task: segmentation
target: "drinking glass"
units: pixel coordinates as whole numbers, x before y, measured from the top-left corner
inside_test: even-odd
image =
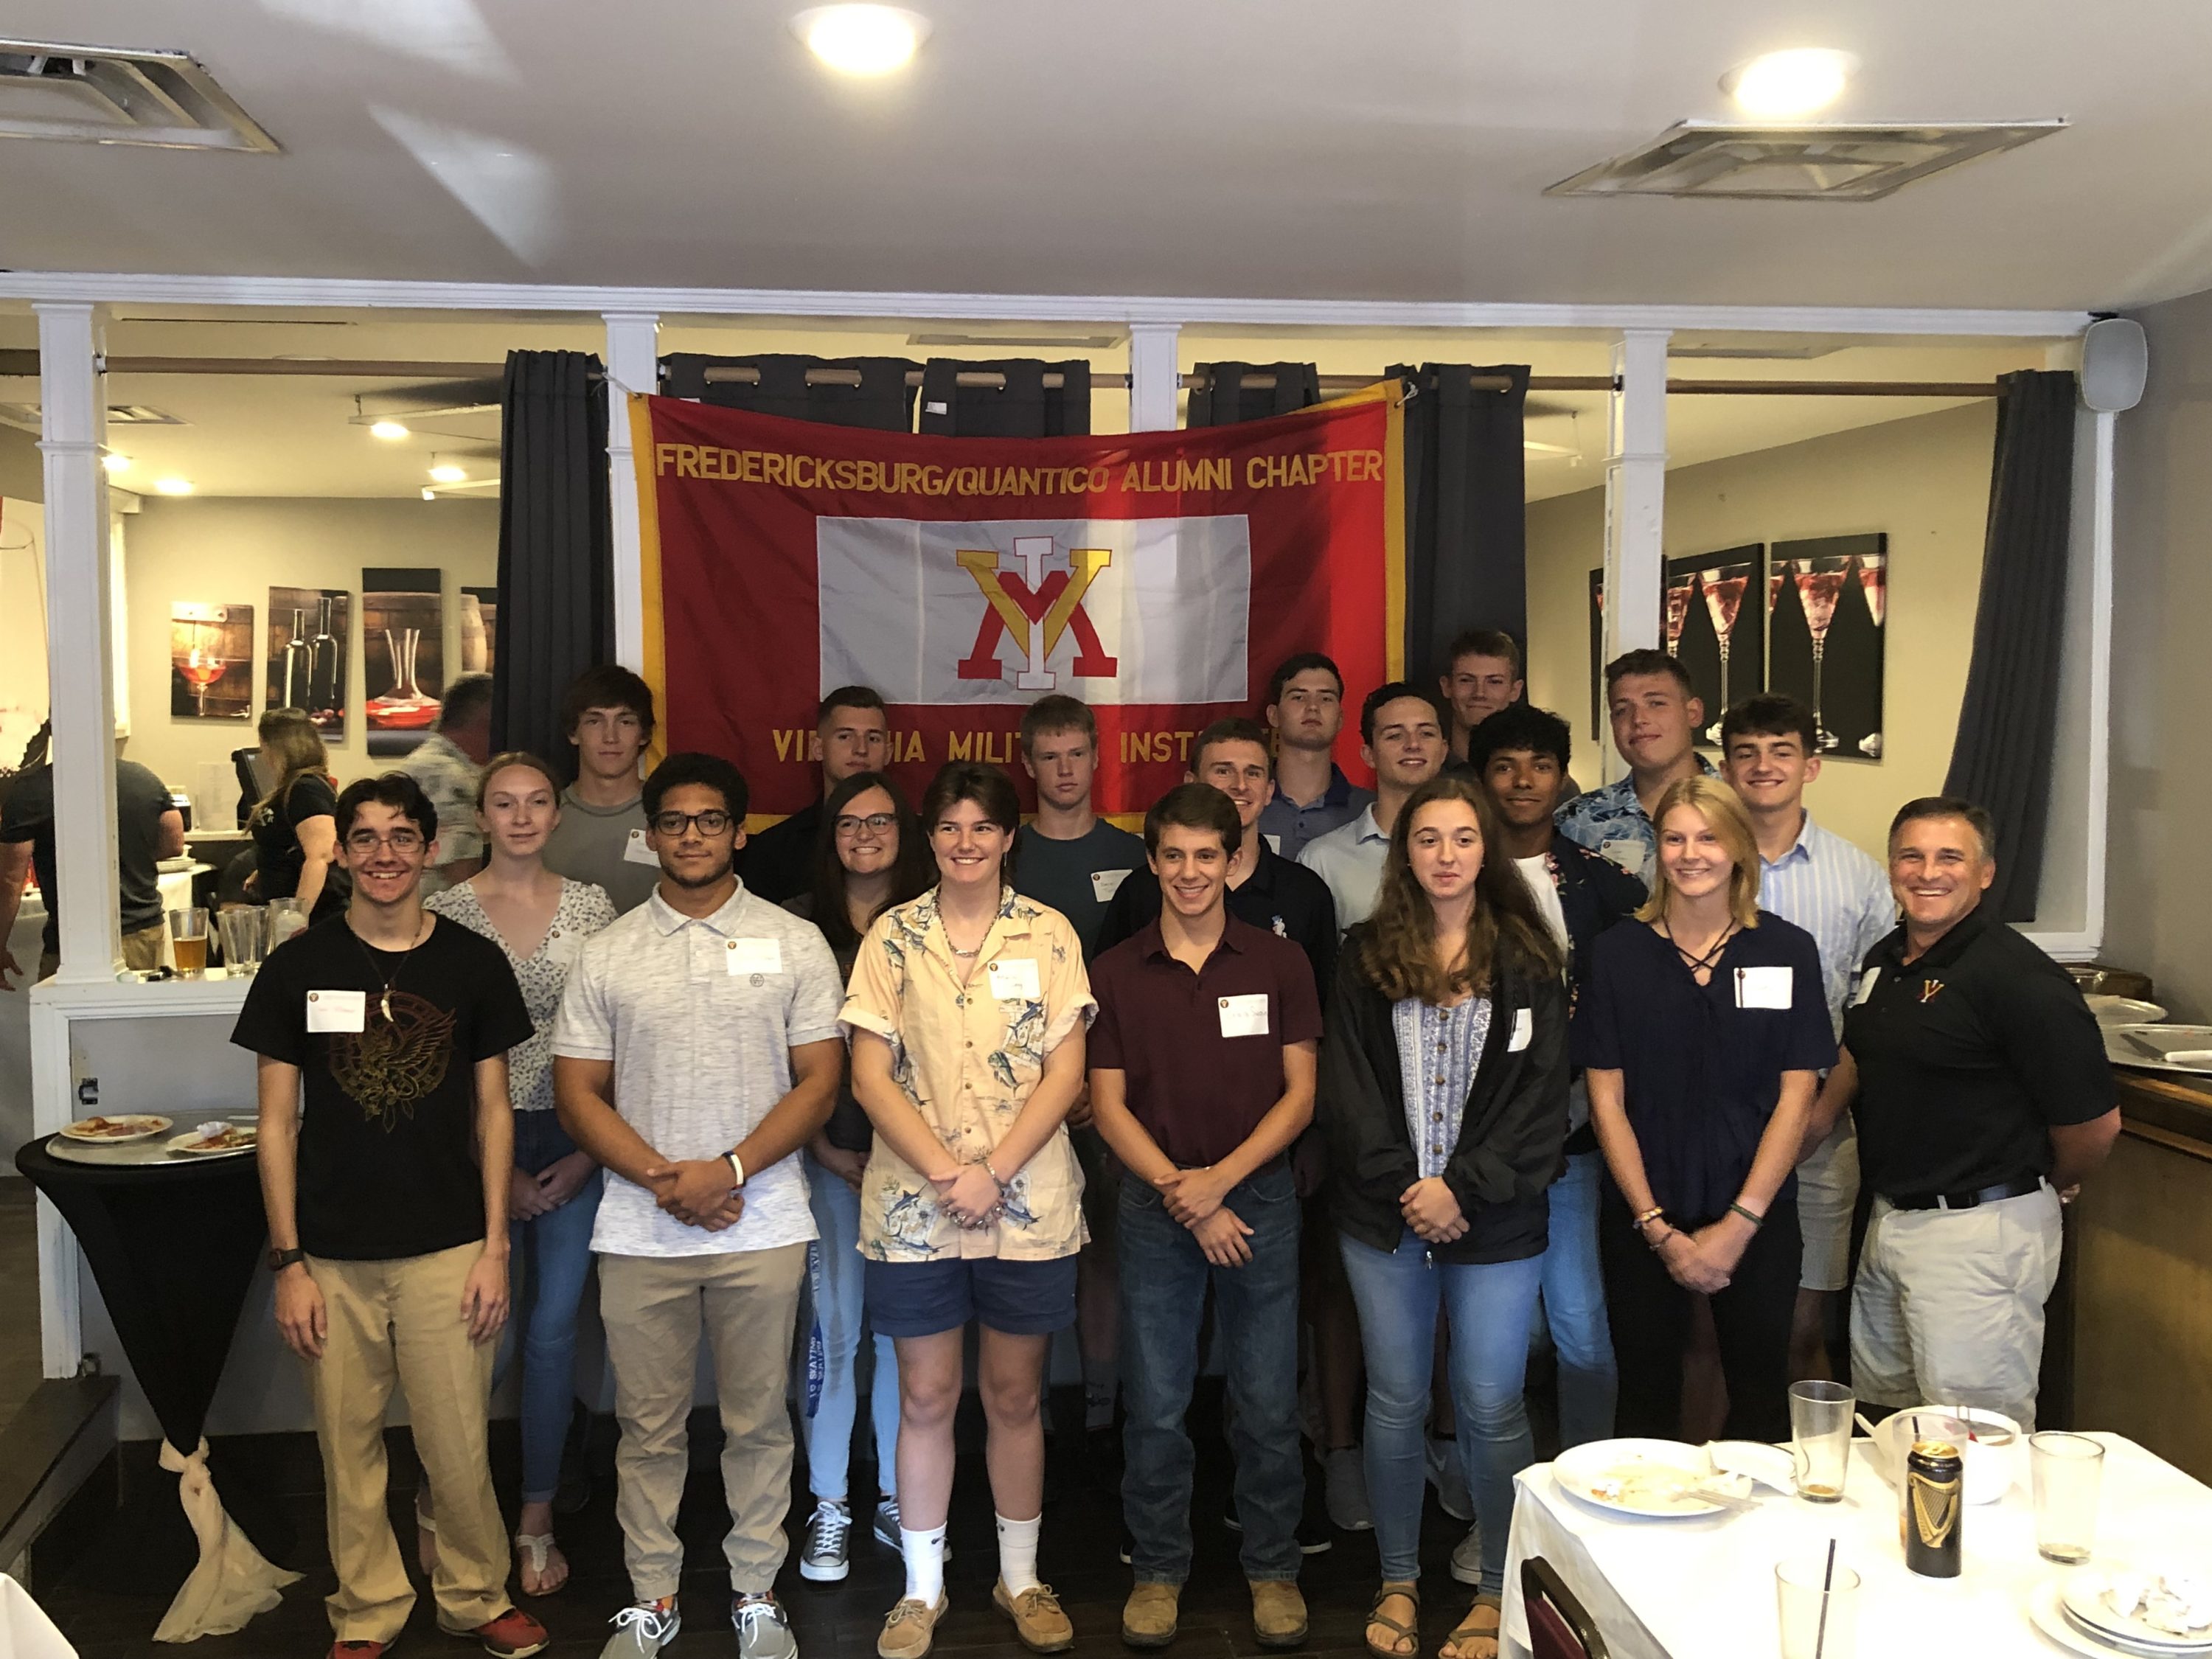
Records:
[[[295,897],[282,897],[271,901],[268,906],[264,954],[273,951],[277,946],[307,926],[307,918]]]
[[[195,907],[167,912],[174,966],[180,977],[204,978],[207,962],[208,912],[204,908]]]
[[[1809,1556],[1781,1562],[1776,1566],[1781,1659],[1853,1659],[1860,1575],[1838,1563],[1831,1571],[1826,1556]]]
[[[2079,1565],[2091,1558],[2106,1448],[2101,1443],[2081,1434],[2045,1431],[2029,1436],[2037,1549],[2045,1559],[2065,1565]]]
[[[257,906],[236,906],[219,911],[218,918],[225,969],[231,976],[248,976],[256,971],[262,959],[266,933],[266,913]]]
[[[1844,1494],[1856,1400],[1850,1389],[1842,1384],[1825,1380],[1793,1382],[1789,1390],[1795,1485],[1799,1497],[1818,1503],[1838,1503]]]

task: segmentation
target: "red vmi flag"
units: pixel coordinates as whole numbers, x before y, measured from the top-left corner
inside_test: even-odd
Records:
[[[658,748],[714,751],[737,763],[752,787],[755,830],[809,803],[820,789],[813,717],[821,695],[848,683],[873,686],[890,708],[893,772],[913,797],[946,760],[990,760],[1023,781],[1014,733],[1027,704],[1055,691],[1089,703],[1101,727],[1100,811],[1138,815],[1183,775],[1191,738],[1216,718],[1256,714],[1273,665],[1298,650],[1323,650],[1342,667],[1349,701],[1402,671],[1403,586],[1401,386],[1388,380],[1355,395],[1268,421],[1196,430],[1042,440],[956,439],[838,428],[640,395],[631,397],[644,544],[645,673],[663,709]],[[1358,775],[1357,730],[1349,730],[1340,758]]]

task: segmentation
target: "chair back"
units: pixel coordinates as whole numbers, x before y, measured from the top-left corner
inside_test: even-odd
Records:
[[[1549,1562],[1540,1556],[1525,1559],[1521,1570],[1524,1607],[1533,1659],[1607,1659],[1607,1649],[1594,1622]]]

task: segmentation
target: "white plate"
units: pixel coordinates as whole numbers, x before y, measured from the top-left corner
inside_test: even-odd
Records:
[[[2099,1633],[2122,1640],[2137,1650],[2149,1649],[2163,1654],[2188,1655],[2212,1652],[2212,1626],[2202,1627],[2197,1634],[2185,1636],[2160,1629],[2137,1616],[2119,1614],[2105,1601],[2102,1592],[2112,1577],[2131,1570],[2142,1577],[2154,1577],[2156,1573],[2123,1564],[2081,1568],[2066,1577],[2060,1583],[2060,1599],[2066,1613]]]
[[[2100,1025],[2110,1025],[2164,1021],[2168,1011],[2159,1005],[2140,1000],[2101,994],[2086,995],[2085,1000]]]
[[[2103,1027],[2107,1058],[2115,1063],[2132,1067],[2196,1074],[2212,1073],[2212,1026],[2166,1024],[2127,1024]],[[2143,1052],[2126,1038],[2137,1037],[2160,1052],[2156,1056]]]
[[[64,1127],[59,1133],[64,1138],[83,1144],[96,1146],[120,1146],[149,1139],[173,1128],[173,1119],[155,1115],[119,1113],[106,1117],[109,1122],[130,1121],[143,1126],[131,1133],[123,1134],[105,1134],[82,1133],[82,1126],[92,1120],[80,1120]]]
[[[214,1151],[202,1150],[204,1145],[202,1138],[196,1131],[175,1137],[167,1143],[167,1150],[173,1154],[187,1157],[210,1158],[243,1155],[255,1151],[258,1145],[258,1128],[254,1126],[234,1124],[230,1127],[248,1137],[246,1143]]]
[[[1601,1495],[1601,1488],[1607,1483],[1642,1474],[1676,1479],[1688,1486],[1712,1478],[1712,1466],[1702,1449],[1686,1443],[1659,1439],[1621,1438],[1585,1443],[1562,1454],[1553,1464],[1553,1477],[1563,1491],[1580,1501],[1611,1514],[1665,1519],[1701,1518],[1724,1512],[1724,1506],[1691,1496],[1662,1496],[1631,1492],[1619,1498]]]
[[[2028,1597],[2027,1609],[2030,1621],[2039,1632],[2063,1649],[2084,1659],[2112,1659],[2121,1650],[2097,1641],[2078,1630],[2067,1620],[2061,1600],[2059,1579],[2051,1577],[2039,1583]]]

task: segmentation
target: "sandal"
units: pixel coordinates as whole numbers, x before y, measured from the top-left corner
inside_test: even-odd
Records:
[[[569,1577],[569,1565],[556,1547],[552,1534],[531,1534],[517,1533],[513,1540],[521,1560],[520,1589],[524,1595],[535,1597],[554,1595],[564,1587]],[[557,1571],[550,1564],[558,1561]],[[531,1581],[534,1577],[537,1587],[533,1588]]]
[[[1367,1619],[1367,1627],[1381,1626],[1394,1633],[1389,1645],[1376,1643],[1370,1636],[1364,1637],[1367,1650],[1376,1659],[1411,1659],[1418,1653],[1419,1640],[1418,1626],[1419,1605],[1418,1584],[1410,1581],[1384,1581],[1371,1602]],[[1384,1603],[1393,1599],[1404,1599],[1413,1605],[1413,1616],[1410,1623],[1394,1619],[1381,1611]]]
[[[1439,1652],[1439,1659],[1498,1659],[1501,1639],[1502,1612],[1500,1597],[1486,1594],[1477,1595],[1464,1620],[1451,1632]],[[1488,1614],[1488,1623],[1476,1624],[1477,1614]]]

